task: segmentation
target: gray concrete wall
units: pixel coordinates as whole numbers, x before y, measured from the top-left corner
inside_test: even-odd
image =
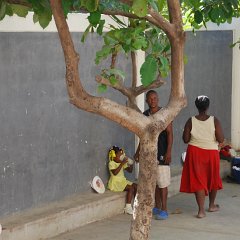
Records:
[[[124,147],[130,156],[134,151],[134,135],[116,124],[96,115],[91,114],[78,109],[69,103],[65,83],[65,69],[64,60],[57,33],[0,33],[0,73],[0,117],[1,121],[0,128],[1,135],[0,140],[0,215],[4,215],[42,204],[46,202],[53,201],[78,192],[90,191],[89,183],[94,176],[99,175],[106,184],[108,178],[107,161],[107,151],[111,145],[115,144]],[[81,76],[88,91],[93,94],[97,94],[97,85],[93,77],[99,73],[99,67],[94,64],[95,51],[100,48],[100,40],[94,36],[90,36],[86,44],[80,44],[81,34],[73,34],[77,49],[81,54],[80,65],[82,70]],[[117,101],[124,104],[125,100],[119,93],[109,90],[105,95],[110,96]],[[119,66],[129,72],[129,62],[119,60]]]
[[[123,128],[103,118],[77,109],[69,103],[65,85],[65,69],[61,47],[56,33],[0,33],[0,80],[1,84],[0,91],[0,177],[0,216],[6,215],[52,201],[61,199],[66,196],[79,192],[90,191],[89,183],[95,175],[99,175],[106,183],[108,178],[107,165],[107,149],[113,144],[124,146],[128,155],[132,156],[134,152],[134,136]],[[190,32],[187,37],[186,52],[189,62],[186,66],[186,88],[189,104],[180,114],[174,122],[173,165],[179,166],[181,153],[186,147],[181,140],[181,135],[184,124],[188,117],[196,113],[193,101],[198,94],[208,94],[212,102],[211,107],[211,112],[220,118],[226,137],[230,137],[231,73],[232,50],[228,47],[232,39],[232,32],[226,32],[199,32],[195,38]],[[80,61],[81,77],[84,81],[85,86],[90,93],[96,94],[96,85],[94,79],[100,68],[93,64],[95,51],[100,47],[100,40],[93,35],[85,45],[81,45],[80,41],[81,35],[74,33],[73,37],[81,57]],[[169,91],[169,82],[159,90],[162,105],[167,103]],[[117,92],[110,90],[105,95],[121,103],[125,102],[124,98]],[[131,71],[129,61],[119,59],[119,65],[129,73]]]

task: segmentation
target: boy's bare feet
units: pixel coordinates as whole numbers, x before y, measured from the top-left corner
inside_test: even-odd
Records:
[[[214,212],[219,211],[220,207],[218,204],[216,204],[212,206],[209,206],[208,212]]]

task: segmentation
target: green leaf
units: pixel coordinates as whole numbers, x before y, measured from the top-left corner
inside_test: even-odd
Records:
[[[85,7],[89,12],[93,12],[97,10],[99,4],[99,0],[82,0],[82,2],[81,2],[83,7]]]
[[[146,16],[147,14],[147,9],[148,5],[147,0],[134,0],[133,3],[132,7],[133,11],[137,16],[142,17]]]
[[[0,6],[0,20],[1,20],[5,17],[6,11],[6,7],[7,5],[5,1],[1,1],[3,2],[0,2],[1,3]]]
[[[72,5],[71,1],[64,1],[62,0],[62,5],[63,9],[65,18],[66,17],[68,13],[69,13],[72,6]]]
[[[85,42],[87,36],[90,30],[91,26],[91,24],[89,24],[89,25],[84,32],[82,38],[81,37],[81,42]]]
[[[81,6],[81,1],[79,0],[74,0],[73,3],[73,8],[77,10],[79,10]]]
[[[148,0],[149,3],[154,10],[158,12],[158,6],[155,0]]]
[[[166,57],[160,56],[160,61],[164,69],[165,68],[167,68],[165,67],[169,65],[168,59]]]
[[[143,49],[147,47],[147,42],[145,38],[144,37],[140,37],[140,36],[134,40],[132,44],[133,48],[136,50]]]
[[[10,16],[14,16],[12,15],[14,14],[12,8],[11,9],[11,5],[8,4],[6,7],[6,15]]]
[[[99,24],[97,28],[97,33],[100,35],[102,35],[103,29],[105,22],[105,20],[100,20]]]
[[[167,77],[170,69],[170,67],[168,59],[166,57],[160,56],[160,64],[161,62],[159,70],[161,74],[162,77]]]
[[[160,53],[163,49],[163,45],[158,42],[160,41],[156,41],[153,45],[152,48],[152,52],[155,53]]]
[[[238,9],[239,2],[237,1],[239,0],[230,0],[233,6],[237,9]]]
[[[113,75],[111,76],[110,76],[109,80],[112,85],[115,85],[118,81],[114,75]]]
[[[26,17],[30,8],[25,6],[15,4],[11,4],[11,6],[13,13],[14,13],[20,17]]]
[[[96,53],[95,63],[98,64],[99,64],[101,60],[107,58],[107,56],[111,54],[112,50],[112,47],[110,46],[105,46],[107,45],[103,46],[101,50]]]
[[[120,76],[124,81],[125,77],[125,74],[122,70],[113,68],[112,69],[108,69],[106,72],[107,74],[112,75],[116,75]]]
[[[111,16],[114,20],[114,21],[120,25],[127,27],[127,25],[117,17],[115,16]]]
[[[195,8],[196,8],[196,9],[200,7],[200,1],[198,0],[188,0],[191,5]]]
[[[89,16],[88,17],[89,22],[92,26],[96,27],[97,25],[98,24],[99,24],[101,17],[101,13],[96,11],[97,12],[91,12]]]
[[[101,93],[102,93],[106,92],[107,88],[108,87],[104,84],[100,84],[98,87],[98,92]]]
[[[142,65],[140,71],[141,77],[141,81],[144,86],[147,86],[151,84],[156,78],[158,66],[156,59],[150,55],[145,59],[145,61]]]
[[[38,16],[36,13],[34,13],[33,18],[33,22],[35,23],[39,21]]]
[[[166,0],[157,0],[157,4],[159,12],[162,12],[164,8],[166,5]]]
[[[163,78],[166,78],[168,75],[169,71],[160,70],[161,74],[162,79]]]
[[[212,8],[212,9],[209,14],[209,16],[212,21],[213,22],[217,22],[220,15],[220,13],[219,8]]]
[[[45,12],[39,15],[38,16],[39,23],[42,28],[45,29],[49,24],[52,19],[52,15],[51,12],[45,11]]]
[[[203,20],[203,16],[201,12],[197,10],[194,14],[194,19],[196,23],[200,24]]]
[[[170,43],[167,43],[167,44],[163,50],[163,52],[168,52],[169,51],[171,47]]]

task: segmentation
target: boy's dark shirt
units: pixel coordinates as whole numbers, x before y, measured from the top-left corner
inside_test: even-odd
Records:
[[[165,130],[161,132],[158,138],[158,153],[157,158],[160,166],[161,165],[168,165],[170,164],[165,164],[163,159],[162,159],[165,155],[167,151],[167,145],[168,147],[167,138],[167,131]],[[151,115],[150,110],[150,109],[147,110],[142,113],[146,116],[150,116]]]

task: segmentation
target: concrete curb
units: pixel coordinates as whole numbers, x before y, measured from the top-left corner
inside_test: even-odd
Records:
[[[125,205],[125,198],[126,194],[125,192],[119,193],[114,193],[107,190],[104,194],[88,193],[75,196],[72,197],[60,202],[50,204],[47,206],[41,208],[29,210],[22,213],[16,214],[13,216],[0,219],[0,224],[5,228],[0,236],[0,240],[37,240],[50,238],[92,222],[101,220],[122,213]],[[173,169],[171,184],[169,187],[169,198],[179,193],[179,188],[181,177],[181,169]],[[221,161],[221,177],[224,178],[230,173],[230,163],[226,161]]]
[[[43,208],[35,209],[19,214],[1,220],[1,223],[5,229],[0,237],[1,240],[37,240],[49,238],[74,229],[91,222],[98,221],[122,213],[125,205],[125,193],[113,193],[108,191],[101,195],[92,193],[74,197],[63,202],[59,203],[55,203]]]

